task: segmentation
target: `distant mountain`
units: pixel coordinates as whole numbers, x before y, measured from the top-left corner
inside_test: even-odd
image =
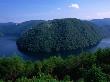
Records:
[[[96,26],[93,24],[87,21],[82,21],[78,19],[72,18],[67,18],[65,19],[58,19],[47,21],[44,22],[40,24],[35,26],[27,31],[17,40],[17,44],[19,49],[24,52],[35,54],[42,53],[46,54],[47,53],[55,52],[62,53],[62,52],[65,53],[65,51],[69,51],[78,50],[76,49],[80,50],[96,45],[101,39],[101,37],[99,33],[96,29]]]
[[[110,25],[110,18],[106,18],[102,19],[95,19],[90,21],[97,25],[99,26],[103,26]]]
[[[0,23],[0,32],[4,34],[5,35],[9,35],[7,36],[11,35],[15,35],[16,33],[16,26],[17,28],[16,23],[8,22],[10,23]]]
[[[33,20],[31,21],[27,21],[22,23],[18,23],[20,24],[10,22],[8,23],[0,23],[0,32],[4,34],[4,36],[19,36],[26,30],[34,26],[35,25],[39,24],[40,23],[44,21],[40,20]]]
[[[22,34],[29,29],[30,29],[35,26],[45,21],[41,20],[30,20],[32,21],[28,21],[17,24],[17,30],[18,28],[17,33],[19,35],[21,35]]]
[[[105,18],[103,19],[97,19],[91,20],[91,22],[97,25],[103,35],[103,36],[107,38],[108,37],[110,37],[110,18]]]

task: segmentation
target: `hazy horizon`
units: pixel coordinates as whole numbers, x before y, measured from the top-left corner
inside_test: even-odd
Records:
[[[50,20],[54,19],[69,18],[76,18],[84,20],[101,19],[106,18],[110,18],[110,13],[109,8],[110,10],[110,3],[109,5],[110,1],[108,0],[78,0],[79,1],[75,0],[45,0],[46,1],[38,0],[0,0],[0,11],[1,9],[0,18],[0,23],[13,22],[18,23],[31,20]]]

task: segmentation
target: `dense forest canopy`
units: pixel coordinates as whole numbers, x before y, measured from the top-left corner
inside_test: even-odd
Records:
[[[90,23],[91,22],[84,21],[78,20],[80,19],[70,18],[66,18],[64,19],[58,19],[46,21],[35,26],[34,25],[32,29],[30,29],[23,34],[17,41],[17,43],[18,47],[21,51],[30,53],[34,54],[39,53],[45,53],[58,52],[69,51],[79,49],[84,49],[88,47],[96,45],[101,39],[100,33],[95,29],[96,27],[95,25]]]
[[[37,25],[45,21],[41,20],[31,20],[29,21],[28,21],[17,24],[17,29],[18,29],[17,33],[20,35],[32,27]]]
[[[0,82],[109,82],[110,80],[110,49],[104,49],[102,50],[100,49],[96,51],[98,52],[92,53],[88,53],[84,52],[77,56],[72,55],[65,58],[63,58],[59,56],[58,57],[54,56],[47,59],[45,59],[41,61],[25,61],[18,57],[0,58]]]

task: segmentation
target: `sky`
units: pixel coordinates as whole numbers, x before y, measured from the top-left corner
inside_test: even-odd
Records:
[[[16,23],[20,22],[32,20],[49,20],[53,19],[70,18],[87,19],[87,20],[94,19],[110,18],[110,0],[0,0],[0,22],[18,22]]]

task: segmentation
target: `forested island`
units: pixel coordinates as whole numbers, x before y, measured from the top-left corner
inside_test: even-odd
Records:
[[[96,29],[97,26],[93,24],[88,21],[82,21],[78,19],[72,18],[67,18],[63,19],[58,19],[46,21],[37,25],[33,26],[32,28],[25,32],[21,36],[17,41],[17,45],[20,50],[27,53],[36,54],[40,54],[53,53],[57,53],[63,54],[61,53],[71,52],[77,50],[81,51],[82,50],[88,48],[89,48],[98,44],[102,38],[102,37],[99,31],[97,30]]]

